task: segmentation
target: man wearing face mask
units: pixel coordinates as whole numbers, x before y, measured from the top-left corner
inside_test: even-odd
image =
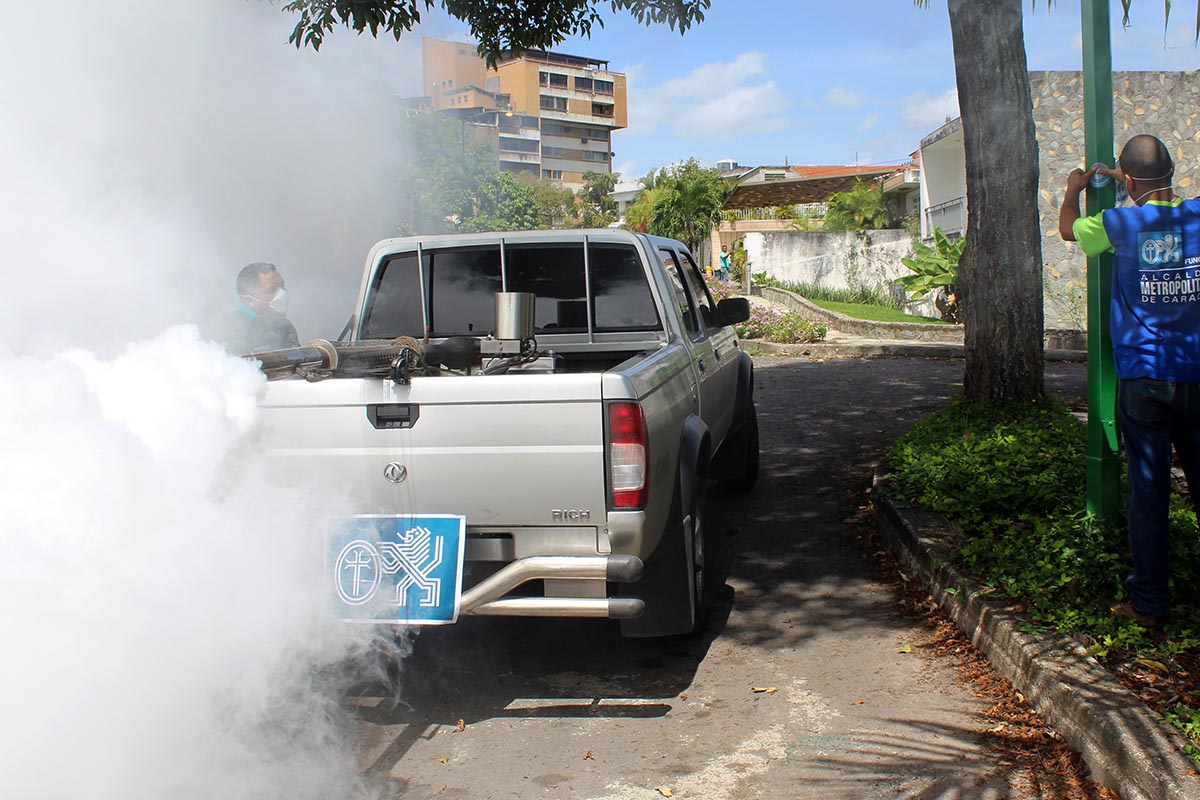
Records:
[[[1075,170],[1069,175],[1059,222],[1060,234],[1065,241],[1076,241],[1088,256],[1110,251],[1115,252],[1110,319],[1116,373],[1119,380],[1117,415],[1127,457],[1130,495],[1126,506],[1134,568],[1126,580],[1130,598],[1112,607],[1113,612],[1152,628],[1160,625],[1168,610],[1168,516],[1173,444],[1188,481],[1193,507],[1200,498],[1200,199],[1181,200],[1173,192],[1174,164],[1166,147],[1156,136],[1134,136],[1122,150],[1117,169]],[[1089,217],[1081,217],[1079,195],[1089,180],[1096,174],[1109,176],[1126,187],[1133,206],[1106,210]]]
[[[237,278],[238,305],[235,311],[228,346],[232,353],[244,354],[300,346],[295,326],[287,319],[288,299],[282,276],[273,263],[257,262],[248,265],[241,270]]]

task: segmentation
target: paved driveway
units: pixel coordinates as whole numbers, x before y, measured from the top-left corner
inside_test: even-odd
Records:
[[[977,715],[980,701],[942,663],[911,646],[927,635],[895,612],[891,592],[877,583],[859,539],[861,524],[848,518],[864,500],[871,473],[885,447],[909,425],[946,402],[960,386],[962,361],[900,360],[827,360],[757,359],[756,393],[763,439],[763,480],[749,495],[712,494],[708,522],[725,533],[729,571],[727,596],[706,637],[696,640],[624,641],[610,623],[467,619],[456,627],[422,632],[401,673],[402,702],[365,699],[359,712],[361,761],[370,778],[392,781],[389,793],[405,797],[488,798],[795,798],[1002,797],[1011,779]],[[1047,387],[1073,398],[1084,393],[1084,366],[1059,363],[1048,368]]]

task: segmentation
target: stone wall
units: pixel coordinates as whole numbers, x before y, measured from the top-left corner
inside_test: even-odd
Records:
[[[1039,213],[1043,235],[1043,257],[1045,281],[1045,315],[1047,328],[1086,328],[1086,259],[1076,245],[1063,242],[1058,233],[1058,218],[1067,174],[1076,167],[1085,168],[1082,74],[1077,72],[1030,72],[1031,89],[1040,155]],[[1200,133],[1195,124],[1200,115],[1200,81],[1193,72],[1117,72],[1113,74],[1115,147],[1118,154],[1125,141],[1140,132],[1157,135],[1169,148],[1176,162],[1175,189],[1182,197],[1194,196],[1200,156]]]

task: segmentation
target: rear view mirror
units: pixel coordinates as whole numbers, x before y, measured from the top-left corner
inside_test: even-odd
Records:
[[[724,327],[748,320],[750,316],[750,308],[748,299],[744,297],[730,297],[719,301],[715,310],[710,316],[709,323],[714,327]]]

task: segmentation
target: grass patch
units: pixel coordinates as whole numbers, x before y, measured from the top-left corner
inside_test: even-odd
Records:
[[[781,281],[770,277],[763,273],[757,273],[752,276],[754,285],[778,288],[798,294],[815,303],[820,301],[871,305],[898,310],[902,307],[902,300],[880,287],[868,286],[847,289],[830,287],[802,282]]]
[[[858,319],[870,321],[930,324],[952,324],[943,320],[912,315],[893,309],[875,305],[819,300],[814,300],[806,298],[819,307]]]
[[[763,273],[753,275],[754,285],[783,289],[797,294],[821,308],[841,313],[854,318],[868,321],[931,324],[950,324],[943,320],[906,314],[901,311],[904,301],[878,287],[862,287],[851,289],[834,288],[800,282],[781,281],[770,277]]]
[[[996,595],[1017,600],[1035,626],[1081,636],[1091,652],[1128,685],[1135,684],[1156,709],[1191,740],[1189,754],[1200,761],[1200,695],[1193,676],[1200,661],[1200,608],[1195,587],[1200,579],[1200,542],[1195,515],[1182,495],[1174,495],[1170,514],[1172,615],[1160,630],[1148,631],[1108,611],[1102,600],[1121,596],[1130,560],[1125,530],[1103,526],[1084,513],[1086,429],[1058,400],[1004,407],[983,405],[960,399],[914,426],[892,446],[887,456],[896,476],[896,495],[945,514],[964,534],[954,556],[957,565]],[[1154,692],[1156,682],[1181,687],[1178,691]]]

